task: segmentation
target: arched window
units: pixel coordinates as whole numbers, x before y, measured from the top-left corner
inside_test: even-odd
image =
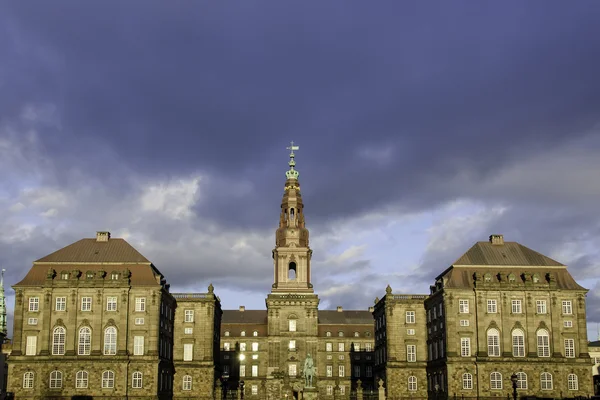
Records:
[[[500,357],[500,334],[498,330],[494,328],[492,328],[487,331],[488,347],[488,357]]]
[[[102,375],[102,388],[113,388],[114,386],[114,372],[109,370],[108,371],[104,371]]]
[[[132,388],[142,388],[143,386],[143,376],[141,372],[137,371],[132,374]]]
[[[258,331],[253,331],[253,336],[256,337],[258,336]]]
[[[52,355],[64,355],[65,351],[66,331],[64,327],[56,327],[53,332],[53,338]]]
[[[538,274],[534,274],[532,278],[532,280],[534,283],[538,283],[540,279],[539,280],[539,276]]]
[[[538,357],[550,357],[550,349],[549,332],[545,329],[539,329],[537,332],[537,349]]]
[[[517,389],[527,389],[528,385],[527,384],[527,377],[526,373],[522,372],[518,372],[516,373],[517,377]]]
[[[288,274],[288,280],[295,280],[297,275],[297,267],[295,262],[291,262],[289,263]]]
[[[290,219],[293,220],[294,220],[295,212],[294,208],[291,208],[290,211]]]
[[[62,388],[62,372],[55,370],[50,373],[50,385],[49,385],[51,389],[58,388]]]
[[[104,342],[104,355],[115,355],[117,348],[117,329],[114,327],[109,327],[105,329]]]
[[[498,372],[492,372],[490,376],[490,388],[493,389],[498,389],[498,390],[502,389],[502,374]]]
[[[540,376],[541,389],[544,390],[552,390],[553,388],[553,381],[552,376],[551,374],[547,372],[543,372]]]
[[[468,373],[463,373],[462,378],[463,389],[473,389],[473,379],[472,374]]]
[[[86,371],[78,371],[76,374],[76,388],[87,388],[88,386],[88,372]]]
[[[579,390],[578,387],[578,379],[577,375],[573,374],[569,374],[568,377],[568,390]]]
[[[359,332],[354,332],[354,336],[357,337],[359,337]]]
[[[515,283],[514,282],[516,281],[516,277],[515,275],[511,273],[512,274],[509,274],[508,278],[509,282]]]
[[[241,331],[240,336],[245,337],[246,336],[246,332],[245,331]]]
[[[224,334],[224,336],[228,337],[229,335],[230,337],[230,332],[229,331],[225,331]]]
[[[343,331],[339,331],[338,334],[339,337],[343,337],[344,335]]]
[[[492,281],[492,277],[490,273],[486,273],[484,276],[484,281],[486,282],[490,282]]]
[[[88,327],[82,327],[79,331],[78,355],[90,355],[91,347],[91,329]]]
[[[23,388],[26,389],[30,389],[34,387],[34,373],[32,372],[25,372],[23,378]]]
[[[519,329],[514,329],[512,332],[512,337],[513,357],[525,357],[525,347],[524,334],[523,330]]]
[[[192,389],[192,378],[190,375],[187,375],[183,376],[182,390],[187,391],[193,390]]]
[[[331,337],[331,332],[329,331],[327,331],[326,334],[327,337]]]
[[[417,377],[415,376],[409,376],[408,379],[408,390],[411,391],[417,391]]]

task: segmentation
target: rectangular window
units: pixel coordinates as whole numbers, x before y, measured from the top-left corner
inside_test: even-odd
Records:
[[[27,336],[26,347],[26,354],[24,355],[31,356],[35,356],[37,352],[37,336]]]
[[[469,320],[460,320],[460,326],[465,327],[470,325]]]
[[[246,351],[246,343],[240,343],[240,351]]]
[[[144,325],[144,318],[135,318],[135,325]]]
[[[524,357],[525,355],[525,351],[524,336],[521,331],[520,333],[518,330],[514,330],[516,331],[513,331],[512,339],[513,343],[513,356],[518,357]]]
[[[522,313],[522,301],[520,300],[512,300],[512,313],[514,314],[518,314]]]
[[[342,354],[341,353],[338,357],[339,360],[344,360],[345,356]]]
[[[326,390],[326,394],[328,395],[332,395],[333,393],[333,386],[331,385],[327,385]]]
[[[407,329],[407,335],[411,336],[415,335],[415,329]]]
[[[332,377],[333,375],[332,376],[333,366],[331,365],[327,365],[326,368],[326,376],[328,377]]]
[[[240,377],[245,377],[246,375],[246,366],[242,364],[241,366],[240,364]]]
[[[290,340],[289,343],[289,347],[288,345],[289,350],[295,350],[296,348],[296,340]]]
[[[565,339],[564,341],[565,353],[565,357],[570,358],[574,358],[575,356],[575,343],[574,339]]]
[[[226,351],[230,351],[230,344],[229,342],[225,342],[223,345],[223,350]]]
[[[469,300],[464,299],[462,300],[459,299],[459,313],[469,313]]]
[[[410,362],[416,362],[416,345],[408,345],[406,346],[407,352],[407,361]]]
[[[546,304],[546,300],[536,300],[536,310],[537,314],[546,314],[547,312]]]
[[[365,351],[370,352],[372,351],[372,344],[370,343],[366,343],[365,346]]]
[[[297,368],[296,364],[289,364],[288,367],[288,373],[290,377],[296,377],[297,373]]]
[[[253,342],[251,346],[253,352],[257,352],[258,350],[258,345],[260,345],[256,342]]]
[[[135,311],[138,312],[144,312],[145,310],[146,299],[143,297],[137,297],[135,300]]]
[[[566,315],[572,315],[572,302],[570,301],[562,301],[562,313]]]
[[[564,326],[564,327],[569,328],[573,327],[573,324],[571,320],[566,320],[563,322]]]
[[[252,365],[252,377],[258,377],[258,365]]]
[[[107,297],[107,311],[117,311],[117,297]]]
[[[144,355],[144,336],[134,336],[134,355]]]
[[[415,311],[406,311],[406,323],[413,324],[415,323]]]
[[[57,297],[55,301],[55,310],[58,311],[65,311],[66,309],[66,297]]]
[[[442,316],[443,314],[443,304],[441,303],[439,303],[439,315]]]
[[[470,345],[470,338],[461,338],[461,357],[469,357],[471,356]]]
[[[372,366],[366,366],[366,377],[372,377]]]
[[[358,343],[354,343],[354,351],[356,352],[360,352],[360,344]]]
[[[184,328],[184,334],[189,335],[193,334],[193,328],[189,327],[185,327],[187,328]]]
[[[538,352],[538,357],[550,357],[550,353],[549,336],[546,334],[538,334],[537,336]]]
[[[252,385],[251,388],[251,394],[254,395],[258,395],[258,385]]]
[[[326,343],[326,351],[328,352],[332,352],[332,343]]]
[[[33,297],[29,298],[29,311],[32,312],[38,312],[39,310],[39,298],[37,297]]]
[[[359,378],[360,376],[360,366],[356,365],[354,367],[354,372],[353,370],[354,376],[354,377]]]
[[[185,310],[185,322],[188,323],[194,322],[194,310]]]
[[[81,311],[91,311],[92,305],[92,298],[90,297],[82,297],[81,300]]]
[[[38,319],[36,318],[28,318],[28,325],[37,325],[38,323]]]
[[[343,365],[339,365],[338,369],[339,377],[344,377],[345,375],[345,366]]]
[[[297,330],[297,326],[296,322],[298,321],[292,319],[288,321],[288,327],[290,332],[295,332]]]
[[[498,301],[489,299],[488,301],[487,299],[487,312],[490,313],[497,313],[497,302]]]
[[[184,349],[183,360],[186,361],[192,361],[193,359],[193,344],[186,344],[188,343],[184,344]]]
[[[339,352],[343,352],[345,351],[345,347],[343,342],[339,343],[338,344],[338,350]]]

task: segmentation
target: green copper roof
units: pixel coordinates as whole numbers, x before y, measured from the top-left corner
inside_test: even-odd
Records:
[[[295,168],[295,163],[294,156],[295,158],[294,150],[299,150],[299,146],[295,146],[293,141],[292,141],[290,146],[286,148],[291,151],[290,152],[290,160],[288,164],[290,168],[287,172],[286,170],[286,175],[287,179],[297,179],[299,175],[299,173]]]

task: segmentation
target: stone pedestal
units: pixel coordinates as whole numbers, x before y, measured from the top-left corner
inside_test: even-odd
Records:
[[[315,387],[304,387],[303,391],[302,392],[302,400],[317,400],[318,398],[318,389]]]

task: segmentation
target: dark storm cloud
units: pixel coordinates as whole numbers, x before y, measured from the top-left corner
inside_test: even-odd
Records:
[[[358,5],[335,3],[293,6],[274,3],[186,6],[156,2],[96,3],[15,2],[4,6],[2,52],[9,61],[1,71],[3,114],[15,114],[28,102],[56,103],[61,120],[60,128],[50,129],[42,136],[47,153],[61,161],[63,169],[77,167],[127,190],[121,174],[95,167],[103,160],[92,149],[107,148],[137,173],[169,175],[201,170],[215,177],[206,191],[207,200],[199,212],[226,225],[268,226],[276,200],[264,201],[283,177],[285,157],[282,148],[290,138],[302,145],[298,161],[314,223],[367,210],[399,200],[414,210],[444,202],[447,195],[435,191],[432,185],[467,169],[479,182],[501,166],[572,139],[598,121],[600,105],[600,53],[599,3],[581,1],[567,6],[560,2],[479,4],[465,3],[386,3]],[[254,212],[232,215],[240,200],[222,193],[219,181],[251,180],[255,185],[246,196]],[[386,164],[357,155],[362,151],[393,146],[394,153]]]

